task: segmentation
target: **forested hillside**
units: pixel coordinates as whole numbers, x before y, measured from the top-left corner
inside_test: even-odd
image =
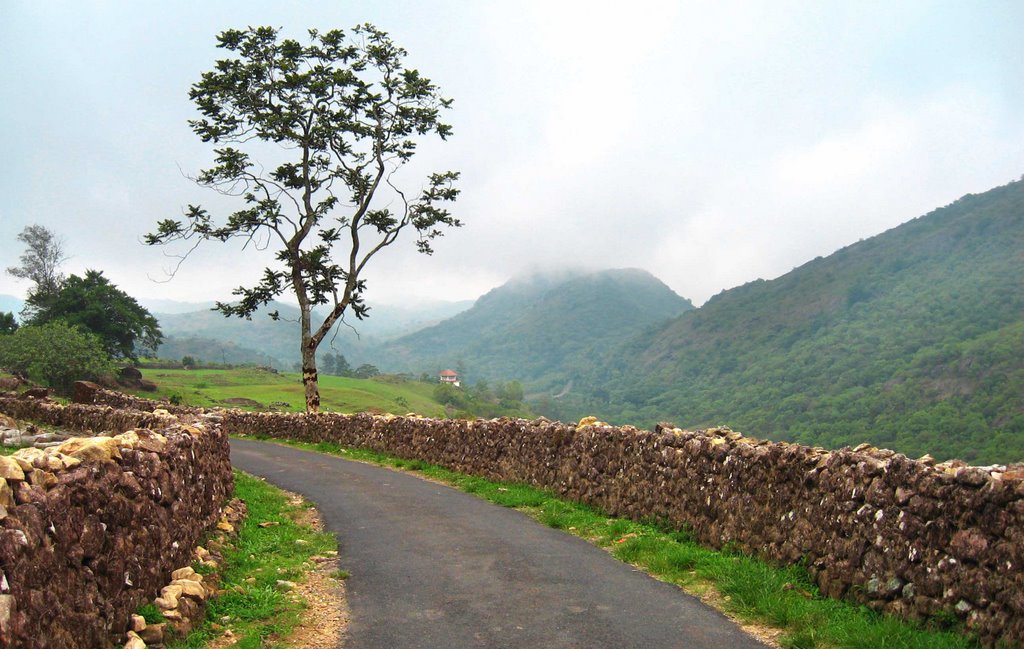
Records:
[[[528,390],[561,391],[571,377],[590,364],[593,357],[615,342],[632,337],[694,307],[645,270],[619,269],[584,274],[538,275],[514,280],[482,296],[472,308],[435,326],[398,339],[386,347],[390,355],[387,364],[417,373],[462,365],[469,380],[521,380]]]
[[[664,328],[631,341],[580,376],[578,386],[584,396],[547,404],[553,414],[569,417],[589,412],[623,423],[649,424],[664,418],[686,426],[724,424],[752,435],[834,447],[868,442],[916,455],[957,456],[980,463],[1024,459],[1024,182],[1016,182],[979,195],[970,195],[892,230],[813,261],[773,281],[759,281],[719,294],[698,310],[683,315]]]

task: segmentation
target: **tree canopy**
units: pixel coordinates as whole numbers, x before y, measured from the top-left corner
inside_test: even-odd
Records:
[[[190,205],[183,220],[165,219],[145,240],[152,245],[176,241],[241,240],[244,246],[275,247],[277,264],[266,268],[256,284],[235,289],[235,303],[217,303],[217,308],[227,316],[247,317],[285,291],[293,292],[300,306],[301,350],[307,410],[319,410],[315,349],[348,310],[358,318],[366,317],[364,269],[370,260],[407,230],[415,232],[417,249],[430,255],[432,239],[461,224],[442,206],[458,196],[456,171],[431,173],[419,191],[412,194],[400,188],[394,174],[415,155],[418,137],[433,134],[445,140],[453,131],[439,116],[452,104],[429,79],[404,64],[407,52],[374,26],[365,24],[351,30],[309,31],[306,43],[283,37],[271,26],[225,31],[218,36],[218,47],[231,53],[191,87],[190,96],[203,116],[189,124],[202,141],[214,144],[214,165],[194,178],[198,184],[241,199],[243,208],[218,221],[200,206]],[[321,327],[311,327],[311,308],[325,304],[331,308]]]
[[[9,312],[0,312],[0,335],[14,333],[18,328],[18,324],[13,314]]]
[[[29,289],[28,299],[22,313],[26,317],[30,317],[40,304],[44,304],[58,292],[63,283],[64,278],[59,269],[63,262],[67,260],[61,239],[53,232],[41,225],[28,225],[17,236],[18,240],[26,245],[26,249],[19,259],[19,265],[7,268],[6,272],[15,277],[32,281],[34,286]]]
[[[119,289],[106,278],[101,271],[87,270],[83,278],[72,274],[56,294],[45,303],[35,304],[36,312],[30,324],[43,324],[60,320],[79,327],[98,336],[106,353],[115,358],[136,359],[136,347],[155,350],[162,338],[157,320],[133,298]]]

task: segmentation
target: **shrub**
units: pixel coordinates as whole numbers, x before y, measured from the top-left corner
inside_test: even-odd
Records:
[[[114,371],[113,363],[105,351],[100,339],[62,321],[54,321],[43,325],[32,325],[20,327],[15,333],[0,338],[0,367],[38,382],[46,384],[61,393],[68,393],[72,383],[78,380],[97,380],[100,375]]]

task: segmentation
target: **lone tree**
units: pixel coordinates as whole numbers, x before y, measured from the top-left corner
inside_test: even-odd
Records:
[[[458,172],[431,173],[418,194],[408,195],[393,183],[393,174],[414,156],[417,136],[435,134],[446,140],[452,128],[440,120],[440,111],[452,105],[429,80],[403,64],[406,52],[375,26],[365,24],[350,31],[309,32],[308,43],[279,37],[278,30],[268,27],[228,30],[218,36],[218,46],[235,54],[220,61],[191,88],[190,96],[204,117],[188,123],[202,141],[215,143],[215,165],[193,179],[199,184],[242,199],[246,206],[217,222],[202,207],[190,205],[183,221],[166,219],[145,240],[150,245],[182,240],[222,242],[235,238],[257,245],[275,244],[277,265],[265,269],[256,286],[235,288],[236,303],[218,303],[215,308],[227,316],[248,317],[288,289],[295,293],[300,309],[302,371],[308,412],[320,410],[315,350],[348,309],[361,320],[368,312],[362,298],[367,285],[360,275],[375,254],[395,242],[403,230],[415,230],[418,251],[431,255],[431,240],[443,233],[440,227],[462,225],[442,205],[456,199]],[[331,308],[320,328],[311,329],[311,309],[322,304]],[[264,155],[275,151],[281,159],[257,161],[234,144]]]
[[[16,238],[26,245],[26,249],[19,259],[20,265],[7,268],[6,272],[15,277],[32,281],[34,286],[29,289],[27,302],[22,311],[22,317],[30,317],[40,305],[47,304],[58,292],[64,283],[64,277],[60,272],[60,267],[68,258],[65,254],[61,238],[42,225],[31,225],[24,228]]]

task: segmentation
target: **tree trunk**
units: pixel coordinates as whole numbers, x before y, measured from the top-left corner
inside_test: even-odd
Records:
[[[320,398],[318,384],[318,376],[316,366],[316,344],[310,332],[310,317],[309,306],[301,307],[301,326],[302,330],[301,341],[302,371],[307,413],[317,413],[320,409]]]
[[[316,367],[315,348],[309,345],[303,345],[303,357],[302,361],[303,369],[303,381],[305,390],[306,408],[307,413],[314,413],[319,412],[320,406],[320,398],[318,386],[318,376]]]

